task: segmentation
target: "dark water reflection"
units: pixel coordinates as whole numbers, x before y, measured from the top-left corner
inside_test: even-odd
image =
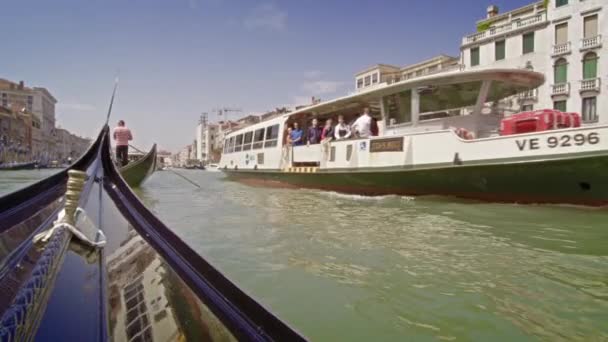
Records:
[[[202,185],[202,189],[195,188],[169,172],[159,172],[149,180],[139,194],[158,215],[194,248],[216,265],[238,284],[313,340],[418,340],[505,340],[587,341],[608,339],[608,211],[554,206],[522,206],[456,202],[435,198],[414,199],[399,197],[368,198],[316,191],[257,188],[223,180],[220,173],[181,171]]]

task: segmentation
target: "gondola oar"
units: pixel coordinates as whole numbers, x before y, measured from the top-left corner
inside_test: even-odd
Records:
[[[186,180],[192,184],[199,188],[202,188],[198,184],[188,178],[173,170],[169,169],[167,169],[180,177]],[[130,144],[129,145],[130,147],[139,152],[144,154],[145,156],[145,154],[146,153],[141,150]]]

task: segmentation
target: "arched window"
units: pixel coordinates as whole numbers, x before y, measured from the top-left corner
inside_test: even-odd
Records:
[[[567,67],[568,63],[567,62],[564,58],[560,58],[555,62],[554,67],[554,84],[559,84],[566,83],[567,81]]]
[[[583,58],[583,79],[593,79],[597,77],[597,67],[598,57],[596,53],[592,52],[586,54]]]

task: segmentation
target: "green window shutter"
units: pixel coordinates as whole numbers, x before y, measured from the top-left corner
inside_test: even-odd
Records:
[[[534,32],[530,32],[530,33],[525,34],[522,36],[523,42],[523,54],[534,52]]]
[[[567,81],[567,65],[568,64],[564,63],[563,64],[555,65],[554,68],[554,84],[566,83]]]
[[[505,59],[505,42],[504,40],[502,41],[497,41],[495,44],[495,59],[496,61]]]
[[[480,62],[479,47],[475,47],[477,48],[472,48],[470,49],[471,59],[471,66],[475,66],[479,65]]]
[[[583,61],[583,78],[586,79],[592,79],[597,77],[597,58],[592,58],[594,59],[587,59]]]
[[[565,100],[561,101],[555,101],[554,104],[554,109],[557,110],[564,112],[566,111],[567,104]]]
[[[568,4],[568,0],[556,0],[556,7],[560,7]]]

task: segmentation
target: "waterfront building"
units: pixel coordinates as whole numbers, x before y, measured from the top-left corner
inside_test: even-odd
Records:
[[[219,124],[208,123],[206,115],[203,115],[199,121],[199,123],[196,128],[196,137],[195,141],[196,149],[196,159],[204,163],[217,160],[213,158],[213,151],[217,149],[215,145],[216,141],[216,136],[219,130]]]
[[[552,108],[564,111],[581,113],[584,124],[608,123],[608,114],[600,114],[608,111],[608,97],[605,96],[608,71],[608,44],[604,41],[608,35],[608,20],[605,0],[552,0],[536,2],[501,14],[496,6],[488,7],[486,18],[477,22],[477,32],[463,36],[461,46],[461,62],[466,70],[475,70],[485,68],[527,68],[543,73],[547,80],[539,87],[519,94],[514,104],[521,110]]]
[[[459,58],[445,55],[441,55],[413,64],[401,67],[385,64],[377,64],[359,72],[355,76],[355,87],[356,91],[366,90],[386,83],[390,84],[396,82],[422,76],[429,75],[441,72],[460,70]],[[313,105],[316,104],[313,98]]]
[[[17,111],[0,105],[0,146],[2,150],[2,160],[9,159],[16,159],[24,161],[29,160],[34,160],[39,159],[43,148],[43,143],[41,139],[40,121],[36,115],[24,109]]]
[[[157,163],[159,167],[171,166],[172,165],[171,154],[170,152],[163,150],[159,150],[157,153]]]
[[[178,153],[174,155],[173,159],[173,164],[174,166],[183,167],[189,164],[189,161],[194,159],[196,158],[192,158],[194,146],[192,144],[188,145],[187,145],[181,149]]]
[[[40,155],[51,157],[55,151],[55,131],[55,105],[57,101],[47,89],[42,87],[26,87],[23,81],[17,83],[4,79],[0,79],[0,106],[6,107],[18,112],[30,112],[37,116],[40,126],[39,128],[41,133],[40,140],[46,142],[40,145],[41,150]]]
[[[59,127],[55,129],[54,139],[55,137],[55,149],[54,158],[60,162],[67,162],[69,157],[74,160],[84,154],[91,142],[90,140],[78,136],[69,132],[68,130]]]

